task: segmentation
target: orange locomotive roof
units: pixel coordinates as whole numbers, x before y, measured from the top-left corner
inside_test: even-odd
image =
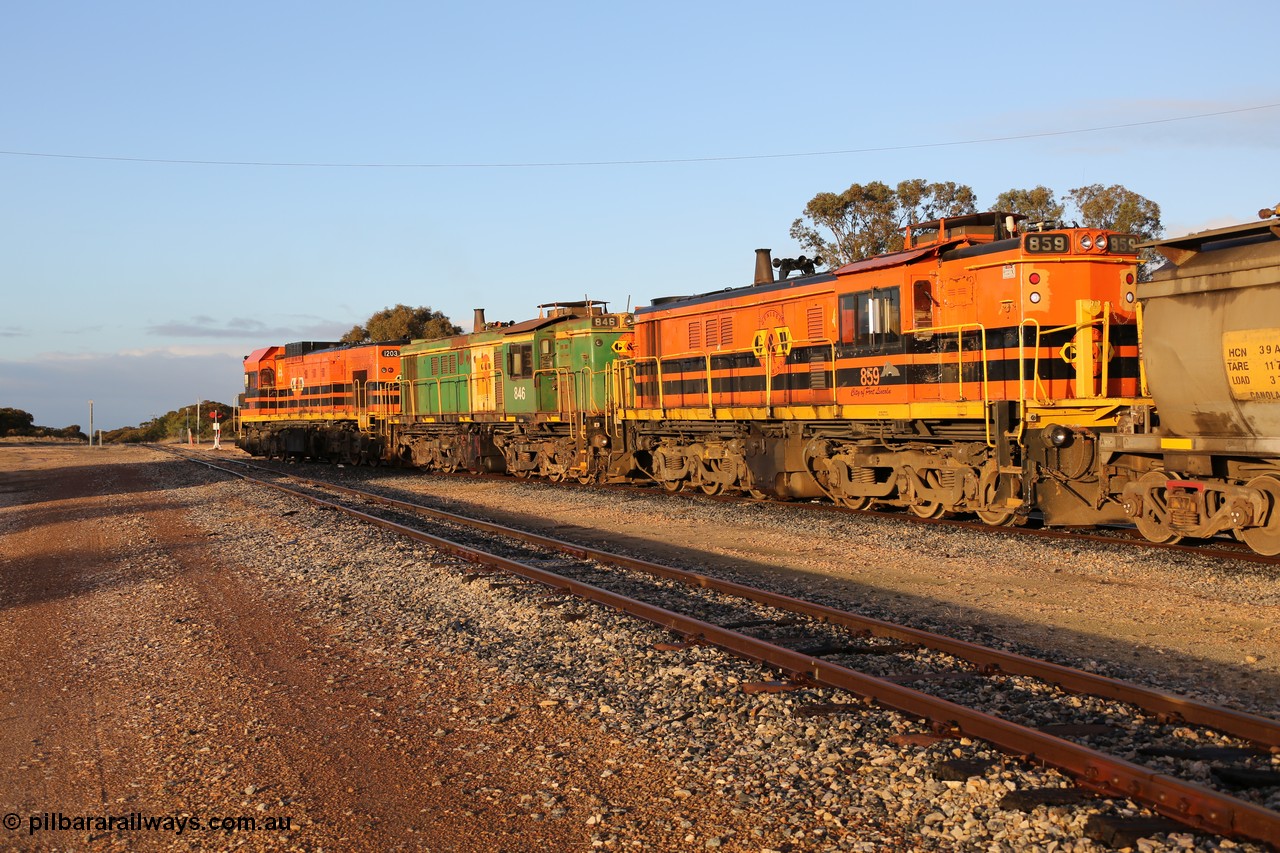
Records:
[[[885,255],[874,256],[849,263],[839,268],[834,271],[837,276],[869,271],[901,265],[938,251],[941,247],[936,244],[925,248],[907,250]]]
[[[278,346],[269,346],[255,350],[242,359],[246,364],[251,363],[258,363],[266,359],[274,357],[282,348]]]

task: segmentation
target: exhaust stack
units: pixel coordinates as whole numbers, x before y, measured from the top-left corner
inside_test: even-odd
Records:
[[[485,308],[476,308],[474,311],[473,332],[479,332],[484,330],[486,326],[485,315]]]
[[[775,280],[771,258],[771,250],[766,248],[756,250],[756,256],[754,284],[757,285],[771,283]]]

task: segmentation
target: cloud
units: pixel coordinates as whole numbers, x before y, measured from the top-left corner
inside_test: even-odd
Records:
[[[0,338],[13,338],[28,337],[31,333],[24,328],[19,326],[0,326]]]
[[[184,320],[171,320],[146,326],[147,334],[158,337],[188,338],[252,339],[264,343],[281,343],[298,340],[336,340],[349,329],[350,325],[305,315],[295,317],[290,325],[269,326],[256,318],[240,317],[220,319],[205,315],[197,315]]]
[[[94,400],[95,427],[105,429],[136,425],[164,413],[207,399],[234,405],[243,387],[242,356],[222,353],[184,355],[170,350],[160,350],[67,357],[40,356],[33,359],[0,361],[0,407],[16,407],[32,414],[37,424],[59,428],[75,424],[88,429],[88,400]]]

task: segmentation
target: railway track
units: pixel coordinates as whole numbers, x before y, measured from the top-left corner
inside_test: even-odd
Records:
[[[806,683],[833,687],[929,721],[934,737],[972,736],[1061,770],[1075,778],[1082,790],[1133,800],[1196,830],[1253,839],[1280,847],[1280,814],[1266,807],[1263,792],[1280,784],[1269,755],[1280,750],[1280,722],[1202,703],[1066,667],[858,615],[743,585],[504,527],[351,488],[300,478],[245,463],[242,471],[195,458],[210,467],[341,511],[495,570],[514,573],[558,591],[585,598],[667,628],[682,638],[670,647],[707,643],[773,667],[785,676],[775,682],[746,685],[747,690],[787,690]],[[809,709],[812,714],[857,713],[856,701]],[[424,517],[455,532],[447,537],[426,533],[414,524]],[[1010,706],[1035,708],[1029,718],[1013,718],[1005,712]],[[1062,801],[1061,789],[1043,792],[1044,802]],[[1033,702],[1013,702],[1010,697],[1033,697]]]
[[[948,516],[922,517],[905,510],[885,509],[852,509],[824,501],[785,504],[803,506],[818,512],[829,512],[884,519],[895,522],[975,531],[984,535],[1016,535],[1053,540],[1110,545],[1122,544],[1165,553],[1177,553],[1268,566],[1280,566],[1280,555],[1270,556],[1259,554],[1237,540],[1221,536],[1212,539],[1161,543],[1149,541],[1132,526],[1113,526],[1102,528],[1039,527],[1034,515],[1028,525],[993,526],[974,519]],[[726,493],[705,495],[694,488],[680,492],[689,499],[728,504],[757,503],[757,499],[740,494]],[[594,484],[582,485],[570,479],[559,481],[540,479],[536,481],[562,488],[633,489],[634,485]],[[464,470],[451,473],[433,472],[435,476],[507,481],[510,477],[505,474],[472,473]],[[286,461],[271,464],[287,465]]]

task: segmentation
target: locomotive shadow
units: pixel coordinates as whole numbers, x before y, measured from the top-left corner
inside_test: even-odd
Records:
[[[577,524],[568,524],[521,515],[521,522],[548,535],[604,550],[648,556],[661,562],[663,549],[683,554],[681,563],[706,575],[751,584],[781,580],[790,588],[781,591],[859,614],[1016,652],[1142,684],[1168,692],[1231,706],[1233,697],[1259,712],[1279,719],[1280,673],[1244,664],[1231,664],[1179,650],[1143,643],[1141,636],[1123,637],[1025,619],[957,601],[836,576],[701,550],[698,543],[675,543]],[[448,510],[501,521],[505,513],[488,506],[451,498]],[[1190,680],[1209,687],[1182,686]],[[690,550],[698,554],[691,565]]]
[[[1122,637],[994,613],[981,607],[921,594],[911,594],[850,579],[747,560],[709,560],[705,573],[755,584],[766,578],[785,578],[809,591],[792,592],[841,609],[1003,649],[1175,693],[1231,706],[1230,697],[1238,697],[1259,712],[1280,720],[1280,674],[1243,663],[1233,664],[1143,642],[1141,637]],[[1191,684],[1212,685],[1209,689]]]
[[[0,472],[0,521],[7,530],[38,536],[40,552],[15,553],[11,537],[0,552],[0,611],[89,594],[111,588],[133,586],[173,575],[174,571],[154,561],[158,548],[165,553],[205,544],[203,539],[152,546],[150,533],[140,526],[123,547],[113,547],[108,553],[88,555],[72,546],[58,528],[102,522],[115,527],[159,511],[182,510],[188,503],[183,496],[184,487],[158,488],[148,476],[131,471],[138,466],[158,464],[152,459],[106,465],[91,464],[57,467],[55,471],[13,470]],[[115,501],[109,498],[155,493],[157,498]],[[44,480],[55,476],[58,482],[51,490]],[[174,464],[162,459],[160,465]]]
[[[145,545],[111,553],[109,558],[92,556],[67,548],[52,548],[37,556],[27,555],[0,564],[0,612],[98,593],[144,586],[154,581],[167,580],[184,571],[170,568],[172,561],[167,559],[162,565],[153,560],[156,551]],[[165,543],[163,553],[169,555],[185,550],[202,546],[202,542],[193,542],[186,544]]]

